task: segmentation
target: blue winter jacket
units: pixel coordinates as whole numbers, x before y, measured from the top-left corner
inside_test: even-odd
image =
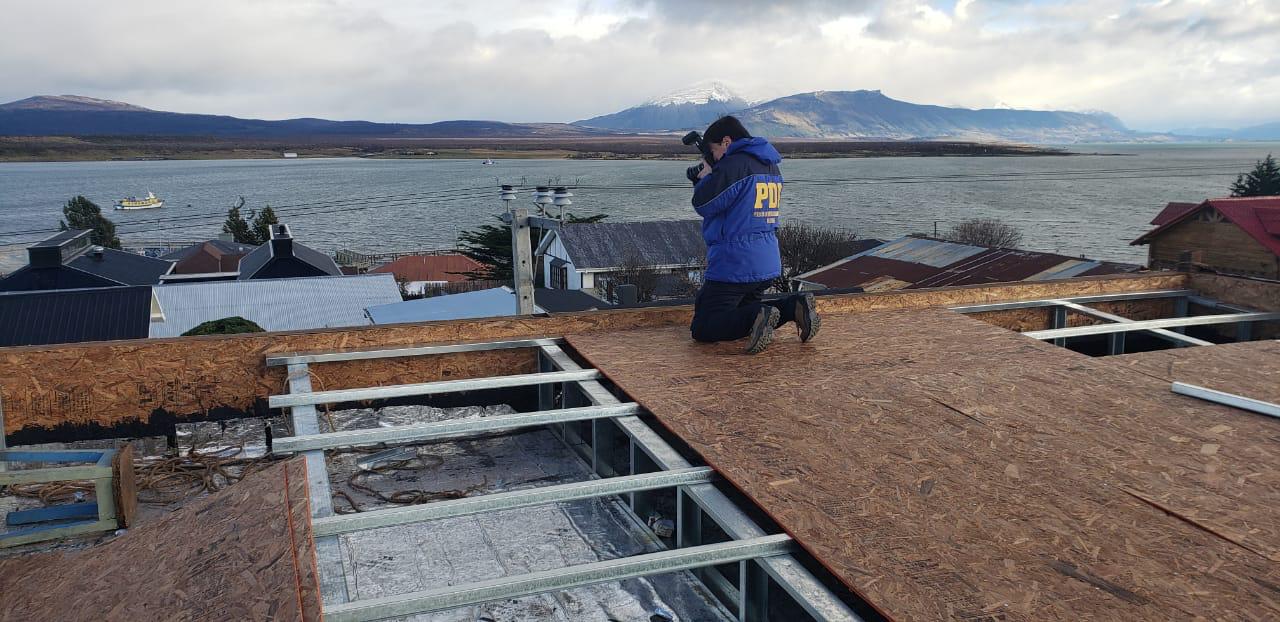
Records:
[[[781,275],[781,262],[776,234],[783,182],[779,166],[781,157],[777,150],[763,138],[755,137],[733,141],[722,158],[714,164],[712,172],[696,184],[692,200],[693,207],[703,219],[702,230],[707,247],[707,280],[737,283],[750,283],[770,280]]]

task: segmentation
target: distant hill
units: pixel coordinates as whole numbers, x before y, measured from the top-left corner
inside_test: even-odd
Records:
[[[574,122],[576,126],[626,131],[650,132],[679,131],[704,128],[718,117],[736,112],[749,106],[749,102],[722,83],[705,81],[619,112]]]
[[[766,102],[742,111],[740,116],[749,129],[764,136],[779,137],[918,140],[957,140],[1047,143],[1100,142],[1134,140],[1139,135],[1127,129],[1119,119],[1107,113],[1088,113],[1002,109],[970,109],[914,104],[889,98],[877,90],[823,91],[792,95]]]
[[[156,111],[124,103],[71,95],[58,96],[38,96],[0,105],[0,135],[19,136],[197,136],[232,138],[266,138],[306,136],[415,138],[554,137],[590,135],[598,132],[566,124],[516,124],[493,121],[458,120],[424,124],[378,123],[363,121],[335,121],[311,118],[276,120],[245,119],[220,115],[192,114]]]
[[[1280,121],[1232,130],[1224,128],[1183,128],[1171,130],[1171,134],[1177,135],[1181,137],[1189,137],[1214,140],[1263,141],[1280,141]]]

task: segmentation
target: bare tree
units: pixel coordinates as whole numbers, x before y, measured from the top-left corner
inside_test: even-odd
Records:
[[[1023,234],[1018,228],[993,218],[973,219],[964,221],[956,225],[943,235],[944,239],[960,243],[997,248],[1015,248],[1022,242]]]
[[[777,230],[783,273],[774,283],[774,289],[782,292],[790,291],[790,280],[799,275],[824,266],[854,254],[858,238],[855,233],[834,229],[827,229],[798,223],[783,225]]]
[[[706,258],[702,256],[690,261],[690,266],[678,271],[676,282],[670,295],[675,298],[691,298],[695,297],[702,283],[706,268]]]
[[[637,290],[637,302],[649,302],[653,300],[657,289],[661,272],[645,264],[641,258],[633,254],[626,257],[620,270],[611,274],[606,285],[606,296],[611,300],[617,303],[617,285],[635,285]]]

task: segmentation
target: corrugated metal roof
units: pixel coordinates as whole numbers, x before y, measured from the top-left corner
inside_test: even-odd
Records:
[[[276,331],[365,325],[371,323],[364,310],[368,307],[402,301],[399,290],[392,274],[261,280],[222,281],[156,286],[154,290],[166,321],[151,324],[150,337],[177,336],[206,321],[236,316],[250,320],[269,331]]]
[[[647,266],[691,265],[705,259],[706,249],[701,233],[701,220],[663,221],[567,224],[557,233],[577,270],[598,270],[622,267],[631,258]]]
[[[1138,270],[1139,266],[1068,257],[1056,254],[1009,249],[994,249],[925,238],[903,238],[803,275],[802,280],[831,288],[860,287],[867,289],[943,287],[1013,281],[1058,279],[1086,275],[1123,273]]]
[[[1027,277],[1023,280],[1033,281],[1069,278],[1081,275],[1102,265],[1102,262],[1089,260],[1077,259],[1070,259],[1062,262],[1045,270]]]
[[[988,250],[987,248],[932,239],[905,237],[867,251],[864,256],[868,255],[939,268],[943,268]]]
[[[1164,231],[1206,208],[1216,209],[1228,220],[1233,223],[1273,253],[1280,256],[1280,212],[1280,197],[1266,196],[1264,197],[1241,197],[1210,199],[1161,223],[1157,227],[1129,244],[1134,245],[1145,244]]]
[[[0,346],[37,345],[142,338],[147,338],[151,305],[151,287],[113,287],[0,294]]]

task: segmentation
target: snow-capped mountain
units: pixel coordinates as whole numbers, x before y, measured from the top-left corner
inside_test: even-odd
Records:
[[[735,106],[750,103],[724,83],[716,81],[703,81],[645,102],[642,106],[666,106],[688,104],[702,105],[717,102]]]
[[[661,131],[678,131],[704,128],[718,117],[747,108],[751,103],[722,82],[708,81],[698,83],[616,113],[575,122],[579,126],[617,130],[646,132]]]

